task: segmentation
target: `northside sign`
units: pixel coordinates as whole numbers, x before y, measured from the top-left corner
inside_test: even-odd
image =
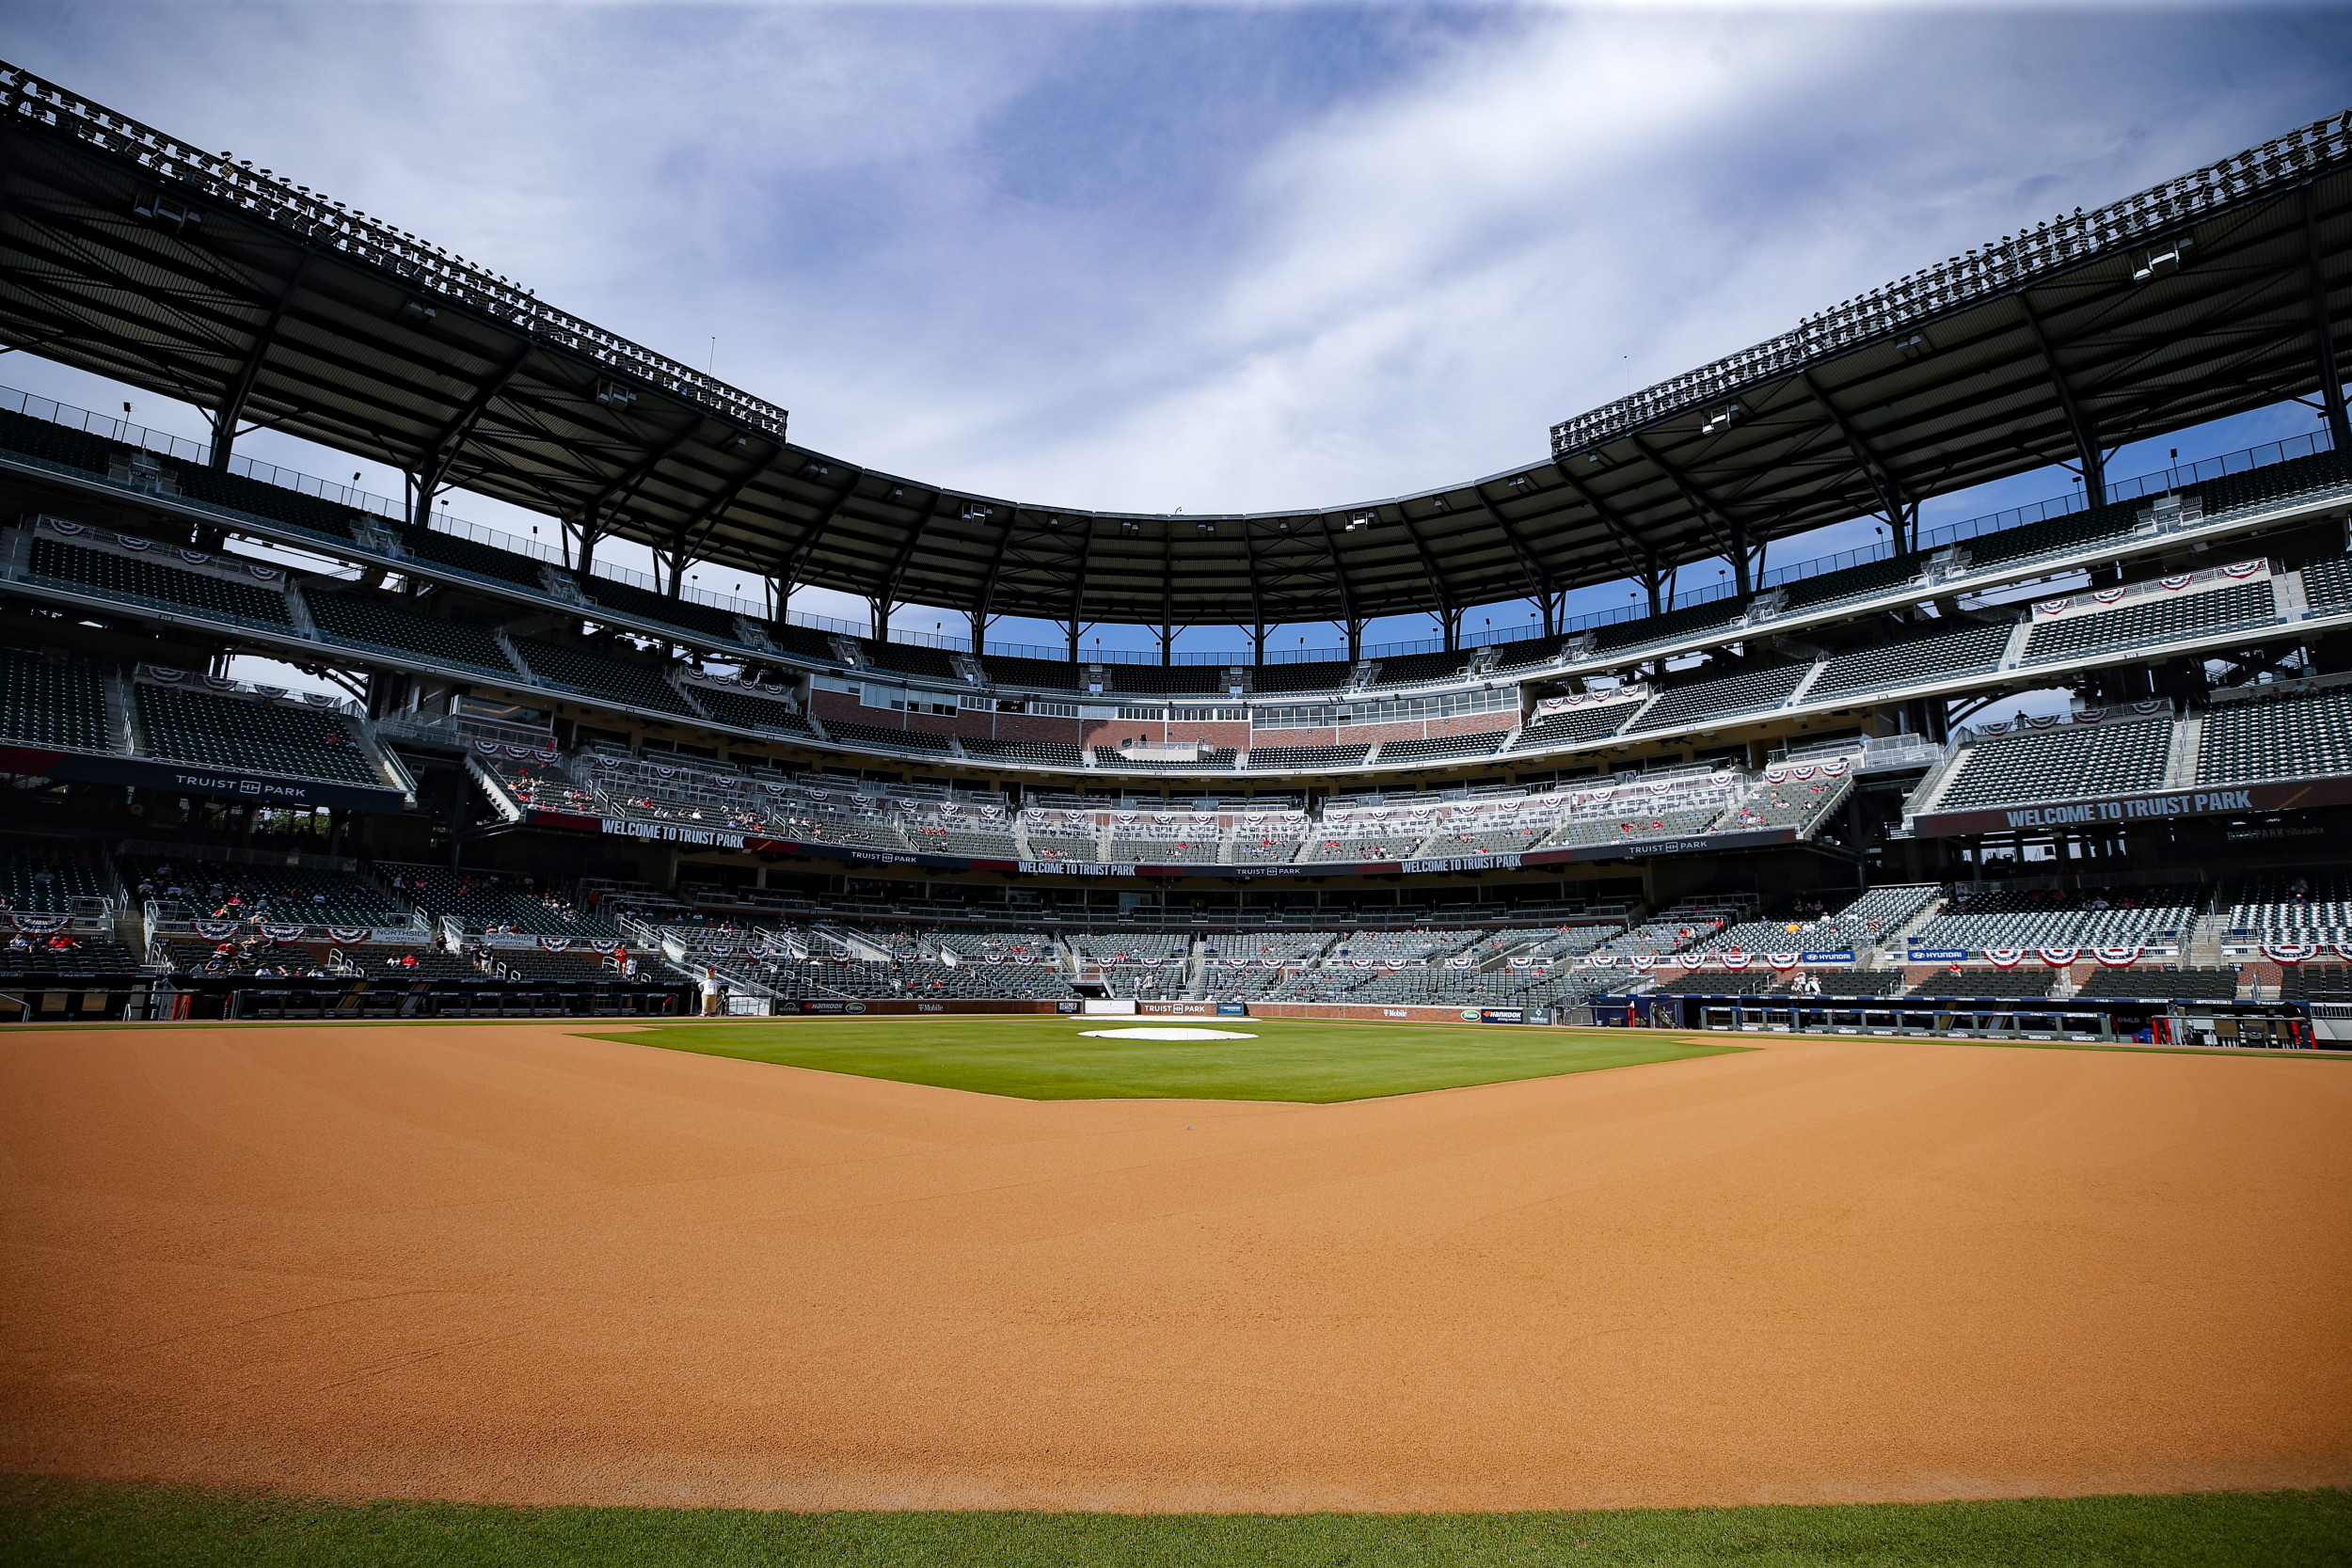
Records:
[[[1913,832],[1922,837],[2074,827],[2124,825],[2183,817],[2290,810],[2342,804],[2352,800],[2352,778],[2243,785],[2230,788],[2166,790],[2021,807],[1923,815],[1913,821]]]

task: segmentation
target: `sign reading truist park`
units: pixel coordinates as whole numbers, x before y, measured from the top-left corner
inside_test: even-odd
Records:
[[[229,798],[269,806],[326,808],[367,813],[396,814],[404,810],[407,800],[401,791],[334,782],[270,775],[137,757],[61,752],[15,747],[0,747],[0,770],[62,780],[152,788],[188,795]]]
[[[1922,837],[2093,826],[2133,825],[2174,818],[2302,809],[2352,802],[2352,779],[2337,778],[2253,784],[2216,789],[2179,789],[1986,810],[1928,814],[1913,818],[1913,832]]]

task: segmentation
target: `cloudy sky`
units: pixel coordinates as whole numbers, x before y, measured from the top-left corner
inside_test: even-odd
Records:
[[[1544,452],[1547,424],[1782,330],[1807,312],[2039,218],[2104,202],[2352,103],[2352,12],[2247,8],[1554,8],[1493,6],[622,7],[14,3],[0,54],[145,120],[330,193],[535,288],[541,296],[789,407],[796,439],[858,463],[1041,504],[1189,512],[1343,504],[1494,472]],[[120,390],[12,355],[0,382],[107,408]],[[2312,427],[2294,406],[2167,443],[2218,451]],[[1931,507],[1939,521],[2064,491],[2067,477],[2044,473]],[[242,449],[319,473],[349,473],[356,462],[258,436]],[[200,433],[195,415],[138,397],[143,420]],[[2118,458],[2118,477],[2161,465],[2162,451]],[[499,507],[459,497],[454,510],[499,524]],[[795,608],[862,616],[812,592]],[[1235,645],[1202,629],[1179,646]]]

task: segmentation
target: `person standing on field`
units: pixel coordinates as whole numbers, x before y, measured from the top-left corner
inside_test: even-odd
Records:
[[[721,994],[721,988],[715,973],[715,968],[707,967],[702,985],[702,1010],[704,1016],[714,1016],[718,1015]]]

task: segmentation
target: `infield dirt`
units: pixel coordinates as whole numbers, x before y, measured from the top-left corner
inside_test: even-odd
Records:
[[[548,1025],[31,1032],[0,1038],[0,1469],[385,1496],[564,1502],[1157,1510],[1480,1509],[1918,1498],[2328,1485],[2352,1482],[2352,1063],[1854,1041],[1777,1041],[1734,1055],[1344,1104],[1016,1101],[627,1045]]]

